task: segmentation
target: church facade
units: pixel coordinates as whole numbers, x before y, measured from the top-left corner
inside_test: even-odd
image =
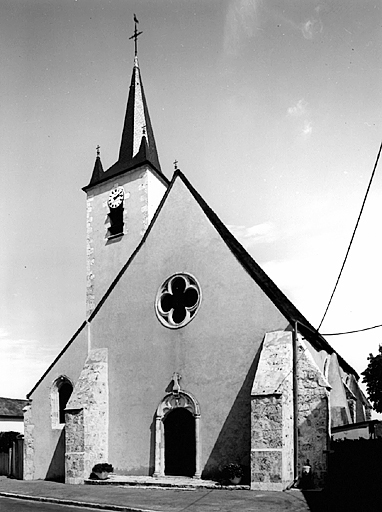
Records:
[[[369,406],[358,386],[358,375],[310,324],[239,243],[181,172],[176,170],[170,182],[161,171],[138,62],[135,56],[118,161],[105,172],[98,152],[90,182],[84,188],[87,198],[87,318],[28,395],[30,403],[25,412],[25,442],[24,479],[60,479],[70,483],[83,483],[97,462],[112,463],[116,474],[161,476],[172,475],[217,479],[221,468],[228,463],[239,463],[244,469],[244,483],[250,483],[252,489],[282,490],[300,477],[303,466],[310,462],[314,486],[322,486],[325,479],[331,426],[366,420]]]

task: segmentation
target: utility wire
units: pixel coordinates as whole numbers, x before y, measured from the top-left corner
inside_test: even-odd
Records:
[[[378,324],[380,325],[377,325],[361,329],[348,331],[344,332],[332,333],[322,334],[322,336],[333,336],[344,335],[349,334],[362,332],[378,328],[382,327],[382,324]]]
[[[318,331],[319,330],[324,320],[329,308],[336,290],[349,254],[351,246],[355,236],[356,231],[362,215],[365,204],[377,166],[381,152],[382,147],[382,143],[381,143],[372,174],[371,175],[364,199],[362,204],[358,218],[348,247],[343,263],[336,282],[333,291],[331,295],[327,306],[321,321],[318,327]]]

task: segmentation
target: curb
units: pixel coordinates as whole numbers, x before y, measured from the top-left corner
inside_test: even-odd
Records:
[[[85,508],[90,508],[102,510],[108,510],[120,512],[159,512],[152,509],[144,509],[125,506],[106,504],[86,502],[71,500],[49,497],[32,496],[23,494],[18,494],[0,491],[0,496],[16,499],[33,501],[66,505],[68,505]]]

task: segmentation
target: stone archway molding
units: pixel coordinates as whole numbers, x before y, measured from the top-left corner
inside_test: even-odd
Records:
[[[195,422],[195,458],[196,456],[195,465],[196,470],[193,478],[200,479],[201,475],[201,450],[200,427],[200,407],[198,402],[192,394],[179,389],[177,391],[166,394],[157,407],[155,427],[155,470],[153,476],[158,477],[165,476],[165,451],[164,420],[167,415],[172,411],[178,408],[184,408],[190,412],[194,416]]]

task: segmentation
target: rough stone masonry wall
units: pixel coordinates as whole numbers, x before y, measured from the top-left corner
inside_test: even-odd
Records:
[[[301,475],[302,467],[308,459],[312,467],[313,487],[323,487],[327,471],[327,451],[329,448],[329,436],[330,420],[329,397],[330,386],[313,359],[303,340],[299,339],[297,346],[297,369],[298,403],[298,474]]]
[[[251,469],[251,480],[253,489],[274,489],[276,485],[282,484],[282,395],[275,396],[256,397],[252,399],[251,410],[252,416],[251,420],[253,425],[251,442],[252,446]]]
[[[292,364],[293,360],[292,345],[292,336],[290,332],[279,331],[266,334],[261,351],[260,358],[252,390],[251,409],[251,490],[283,490],[293,479],[293,375]]]
[[[97,349],[90,352],[83,369],[66,408],[65,420],[66,440],[65,469],[66,483],[78,484],[83,483],[84,479],[89,477],[93,465],[100,462],[107,462],[108,454],[108,382],[107,349]]]
[[[32,405],[27,405],[24,409],[24,463],[23,476],[24,480],[33,480],[35,471],[34,460],[34,439],[33,434],[34,426],[32,422]]]

